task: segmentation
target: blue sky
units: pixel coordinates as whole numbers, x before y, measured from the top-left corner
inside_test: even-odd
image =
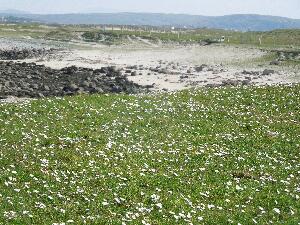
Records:
[[[0,0],[0,10],[7,9],[15,9],[28,11],[38,13],[56,13],[79,12],[154,12],[177,13],[182,13],[202,15],[209,15],[214,16],[241,13],[251,13],[269,15],[283,16],[300,19],[300,0]]]

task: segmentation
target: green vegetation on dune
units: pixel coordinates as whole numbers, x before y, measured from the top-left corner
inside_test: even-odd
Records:
[[[300,85],[291,86],[203,89],[147,96],[105,95],[80,96],[52,99],[43,99],[20,105],[12,104],[0,104],[0,224],[183,224],[297,224],[300,220],[300,160],[299,156],[300,140]]]
[[[199,43],[204,41],[211,42],[218,42],[224,35],[225,39],[224,44],[247,45],[264,48],[291,48],[299,49],[300,43],[300,29],[295,29],[277,30],[265,32],[243,32],[218,29],[183,29],[172,31],[169,29],[140,26],[142,27],[129,27],[129,29],[125,29],[124,26],[115,26],[113,31],[111,26],[106,26],[110,29],[104,30],[104,26],[78,25],[48,25],[34,24],[0,24],[0,35],[6,37],[27,37],[61,41],[81,40],[97,42],[108,44],[119,44],[128,41],[128,37],[135,39],[137,37],[149,40],[149,41],[154,43],[160,41],[165,42],[188,43]]]
[[[96,30],[91,30],[83,33],[83,37],[85,40],[92,41],[96,41],[103,40],[103,37],[106,37],[112,43],[117,40],[118,42],[126,40],[126,36],[134,36],[143,38],[148,39],[155,42],[160,41],[170,42],[189,43],[199,43],[204,41],[213,43],[218,42],[223,36],[225,39],[224,44],[248,45],[255,46],[272,48],[287,47],[300,47],[300,29],[286,30],[277,30],[266,32],[246,32],[230,31],[218,29],[201,29],[191,30],[169,31],[161,30],[161,32],[154,32],[142,30],[136,30],[125,31],[117,30],[102,31]]]

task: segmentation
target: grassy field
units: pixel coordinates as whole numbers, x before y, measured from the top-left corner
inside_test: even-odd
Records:
[[[288,48],[293,47],[299,49],[300,43],[300,29],[281,30],[277,30],[266,32],[243,32],[215,29],[205,29],[183,30],[173,31],[157,28],[152,32],[152,28],[138,27],[132,30],[121,30],[119,29],[103,31],[103,27],[78,25],[76,26],[72,26],[54,25],[48,26],[41,24],[0,24],[0,36],[13,37],[27,37],[63,41],[77,40],[94,41],[102,42],[106,44],[119,44],[129,40],[127,39],[128,35],[132,38],[139,37],[155,42],[159,41],[166,42],[193,43],[198,43],[204,40],[217,41],[223,36],[226,38],[224,44],[228,44],[241,45],[239,44],[273,48],[283,47]]]
[[[225,38],[224,44],[230,44],[241,45],[239,44],[272,48],[285,47],[300,47],[300,30],[295,29],[287,30],[276,30],[268,32],[247,32],[229,31],[218,29],[196,29],[198,30],[171,31],[156,32],[144,31],[122,31],[118,30],[112,31],[97,31],[93,30],[85,32],[82,36],[87,40],[99,41],[101,35],[110,37],[109,41],[118,43],[118,42],[126,40],[126,36],[135,36],[144,38],[155,42],[156,41],[170,42],[170,41],[182,43],[198,43],[202,41],[207,41],[218,42],[223,35]]]
[[[150,96],[104,95],[80,96],[52,99],[36,100],[26,104],[0,104],[0,224],[171,224],[300,224],[300,85],[294,86],[226,88],[193,90],[167,94],[158,94]]]

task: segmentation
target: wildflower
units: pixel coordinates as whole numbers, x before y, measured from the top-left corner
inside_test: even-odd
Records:
[[[162,209],[162,203],[157,203],[156,206],[161,209]]]
[[[203,221],[203,217],[200,216],[196,219],[198,219],[198,221]]]
[[[280,214],[280,209],[276,208],[272,209],[278,214]]]
[[[103,200],[102,205],[105,206],[109,205],[109,203],[105,201],[104,202]]]

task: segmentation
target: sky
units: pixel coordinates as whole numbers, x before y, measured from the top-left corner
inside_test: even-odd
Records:
[[[21,10],[36,13],[68,13],[91,12],[148,12],[171,13],[180,13],[210,16],[216,16],[234,14],[257,14],[281,16],[300,19],[300,0],[0,0],[0,10],[13,9]]]

